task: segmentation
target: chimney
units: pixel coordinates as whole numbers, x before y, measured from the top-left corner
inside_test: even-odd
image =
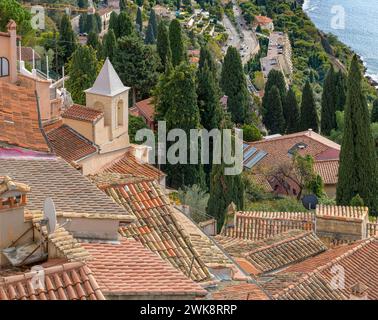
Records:
[[[351,287],[350,300],[369,300],[368,297],[368,292],[369,288],[367,286],[360,282],[357,283]]]
[[[27,203],[27,194],[30,190],[29,186],[24,184],[15,182],[8,176],[0,176],[0,267],[8,263],[1,251],[11,246],[13,242],[26,232],[30,226],[24,222],[24,208]],[[29,241],[28,237],[23,237],[17,244],[22,244]]]
[[[308,128],[308,136],[311,137],[313,131],[314,130],[310,128],[309,130]]]
[[[17,26],[14,20],[10,20],[8,24],[7,25],[7,30],[10,36],[9,57],[9,64],[10,82],[14,84],[17,80]]]
[[[132,145],[132,153],[135,157],[136,159],[142,163],[149,163],[149,155],[152,150],[152,148],[148,146],[144,145]]]

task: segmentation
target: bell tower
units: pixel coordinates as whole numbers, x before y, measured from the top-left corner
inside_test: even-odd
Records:
[[[112,142],[117,139],[127,139],[127,144],[129,143],[128,130],[128,109],[129,87],[124,86],[118,75],[114,69],[109,59],[107,58],[93,86],[85,91],[86,95],[86,106],[100,111],[104,112],[104,123],[109,138],[108,142]]]

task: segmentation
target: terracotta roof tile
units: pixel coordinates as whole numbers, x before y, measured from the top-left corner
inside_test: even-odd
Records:
[[[46,140],[39,125],[38,113],[36,96],[32,90],[21,87],[2,81],[0,81],[0,142],[4,142],[8,144],[39,151],[48,152],[49,150]]]
[[[153,121],[154,119],[155,107],[153,103],[153,98],[149,98],[144,100],[143,100],[136,103],[135,106],[144,117],[150,121]]]
[[[47,132],[47,136],[53,149],[56,154],[64,159],[69,162],[77,161],[89,155],[96,153],[97,149],[95,145],[90,141],[81,135],[69,126],[65,125],[62,125]]]
[[[227,285],[222,288],[211,294],[211,299],[218,300],[269,300],[269,298],[265,292],[257,285],[253,283],[242,283],[236,284]]]
[[[339,206],[334,206],[318,205],[316,208],[316,217],[327,218],[345,220],[353,220],[360,221],[365,219],[368,217],[369,209],[366,207]]]
[[[291,230],[267,239],[258,241],[241,240],[237,242],[222,241],[222,237],[218,237],[224,248],[231,256],[244,258],[254,266],[258,270],[257,274],[262,273],[268,273],[280,269],[318,254],[326,250],[327,248],[314,232],[308,232],[301,230]]]
[[[123,174],[128,174],[137,176],[141,176],[158,180],[165,175],[164,173],[151,165],[144,163],[140,163],[131,152],[132,151],[127,151],[127,152],[109,164],[103,167],[101,171],[104,172],[111,172]]]
[[[145,248],[138,242],[132,239],[122,240],[120,244],[84,243],[82,244],[91,254],[93,258],[88,264],[99,283],[101,290],[106,295],[127,295],[131,296],[135,295],[162,296],[170,295],[177,296],[183,295],[196,297],[201,296],[205,296],[207,292],[195,283],[158,256]]]
[[[104,116],[104,113],[100,111],[81,105],[77,104],[74,104],[66,110],[62,115],[63,118],[89,122],[95,122]]]
[[[30,192],[30,187],[26,184],[14,181],[8,176],[0,176],[0,196],[5,194],[7,192],[14,192],[25,193]]]
[[[0,175],[8,175],[13,179],[25,183],[30,186],[32,191],[28,198],[27,208],[31,210],[40,210],[43,206],[44,201],[47,197],[51,197],[54,201],[56,210],[60,212],[72,212],[90,214],[127,214],[127,212],[108,197],[86,178],[64,161],[58,158],[49,158],[45,159],[41,158],[32,159],[14,158],[0,158]]]
[[[337,184],[338,180],[338,178],[339,160],[324,160],[320,161],[316,161],[314,164],[314,168],[315,172],[321,176],[325,185],[332,184]]]
[[[82,263],[78,262],[73,262],[50,267],[44,268],[44,286],[42,281],[40,288],[36,288],[33,284],[33,278],[35,275],[35,271],[28,272],[23,274],[0,278],[0,300],[105,300],[105,299],[90,269]]]
[[[310,212],[237,212],[234,217],[234,222],[230,225],[223,227],[221,235],[234,238],[239,238],[249,240],[259,240],[272,237],[286,231],[296,229],[308,231],[312,231],[314,228],[314,223],[315,215]]]
[[[101,183],[102,179],[96,181],[100,181],[99,186],[111,197],[119,204],[123,206],[129,214],[136,217],[137,221],[121,227],[120,232],[124,237],[133,238],[141,242],[144,246],[157,253],[164,259],[170,262],[173,266],[181,271],[186,275],[197,281],[203,281],[208,280],[210,276],[208,271],[197,251],[195,250],[188,234],[180,224],[173,213],[173,209],[168,198],[164,194],[160,187],[156,181],[144,181],[140,182],[123,184],[124,180],[119,180],[115,176],[115,182],[107,186]]]

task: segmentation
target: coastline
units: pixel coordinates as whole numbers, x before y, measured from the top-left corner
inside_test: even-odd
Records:
[[[378,75],[373,74],[369,73],[368,67],[367,66],[364,60],[364,57],[360,54],[353,48],[349,45],[339,40],[341,42],[348,47],[351,51],[357,55],[360,61],[364,68],[364,76],[367,80],[371,86],[373,86],[378,92]],[[300,5],[301,4],[303,12],[307,15],[307,16],[314,24],[318,30],[324,34],[327,34],[318,26],[317,26],[308,13],[308,9],[310,9],[311,0],[299,0]]]

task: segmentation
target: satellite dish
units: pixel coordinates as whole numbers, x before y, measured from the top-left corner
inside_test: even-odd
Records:
[[[316,207],[318,203],[318,198],[314,195],[307,195],[302,198],[302,203],[304,207],[308,210],[312,210],[316,209]]]
[[[44,204],[43,217],[46,222],[47,222],[47,226],[48,232],[49,234],[54,232],[56,228],[57,223],[55,206],[53,200],[49,197],[45,199]]]

